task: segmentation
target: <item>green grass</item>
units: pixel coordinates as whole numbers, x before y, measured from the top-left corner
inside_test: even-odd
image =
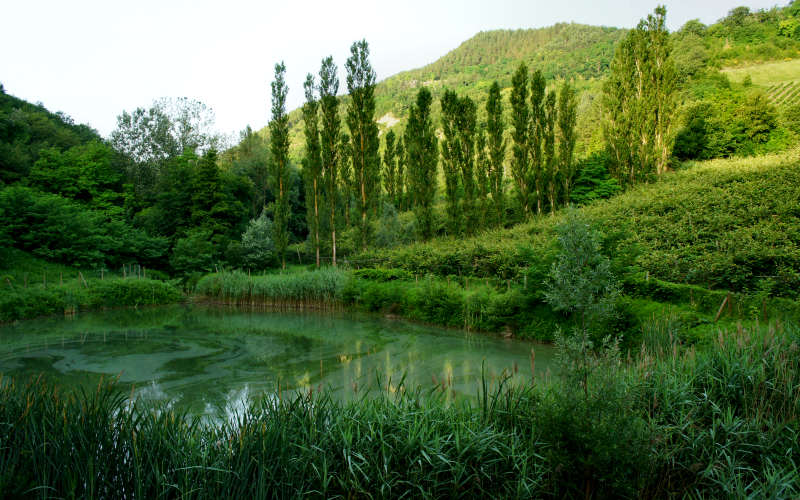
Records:
[[[796,299],[800,286],[800,171],[800,150],[752,158],[722,160],[694,163],[679,171],[666,174],[655,182],[638,186],[616,197],[579,209],[604,235],[604,250],[611,256],[620,275],[637,272],[671,282],[697,285],[705,288]],[[381,250],[372,250],[350,259],[353,263],[371,267],[401,268],[420,275],[496,277],[521,284],[527,275],[529,283],[540,282],[555,254],[553,229],[563,218],[547,215],[509,229],[493,230],[471,238],[437,238],[428,242]]]
[[[478,388],[476,398],[447,403],[446,387],[427,392],[402,386],[396,395],[376,392],[350,404],[334,401],[324,394],[268,395],[232,419],[211,423],[161,407],[126,404],[125,396],[106,383],[79,393],[65,393],[40,381],[0,381],[0,496],[135,497],[139,498],[394,497],[436,498],[447,497],[588,497],[596,498],[692,496],[711,498],[785,498],[800,495],[798,425],[800,414],[800,331],[790,326],[773,325],[750,330],[740,329],[720,333],[712,349],[697,352],[661,339],[662,350],[643,348],[640,355],[626,362],[612,350],[587,355],[593,369],[585,386],[576,381],[567,344],[562,348],[563,369],[555,378],[524,387],[504,385]],[[652,337],[670,331],[664,327],[653,329]]]
[[[0,270],[0,323],[56,314],[70,314],[85,310],[115,307],[166,304],[177,302],[183,298],[178,288],[171,283],[154,279],[132,276],[125,278],[116,273],[91,269],[82,270],[37,259],[21,251],[14,250],[9,252],[9,259],[4,263],[11,268]],[[151,276],[158,273],[148,272]]]
[[[758,86],[767,87],[777,84],[793,82],[800,79],[800,59],[791,59],[791,60],[768,62],[760,64],[731,68],[725,68],[720,70],[725,74],[734,82],[740,83],[749,75],[753,84]]]

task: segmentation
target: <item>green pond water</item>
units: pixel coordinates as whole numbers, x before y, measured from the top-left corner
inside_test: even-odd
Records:
[[[265,395],[282,397],[296,391],[327,390],[343,400],[362,396],[365,390],[395,391],[404,376],[406,386],[420,386],[424,389],[446,386],[446,397],[475,397],[484,372],[487,382],[496,385],[505,374],[512,375],[511,384],[531,379],[531,349],[535,349],[535,376],[545,376],[552,363],[553,349],[549,346],[461,331],[436,328],[378,316],[345,313],[271,312],[194,305],[86,313],[70,318],[55,318],[26,321],[0,328],[0,374],[22,381],[39,374],[68,387],[93,387],[103,378],[118,377],[120,386],[140,399],[161,401],[194,414],[215,414],[242,409],[249,400]]]

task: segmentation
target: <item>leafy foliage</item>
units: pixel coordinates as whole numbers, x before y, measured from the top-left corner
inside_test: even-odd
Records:
[[[795,295],[800,268],[797,237],[800,215],[797,211],[797,152],[791,152],[757,159],[715,160],[664,176],[657,182],[641,186],[608,200],[594,203],[581,209],[581,213],[604,232],[604,248],[619,261],[667,281],[696,284],[710,288],[743,291],[768,290],[771,295],[791,297]],[[401,268],[424,274],[520,278],[525,268],[551,263],[555,226],[561,219],[547,217],[508,229],[488,231],[474,238],[443,238],[389,250],[376,250],[359,256],[375,265]]]
[[[151,237],[141,230],[135,229],[120,221],[107,219],[101,212],[88,209],[80,204],[53,194],[41,193],[30,188],[19,186],[12,186],[0,190],[0,222],[15,248],[28,251],[39,257],[76,266],[88,266],[104,264],[116,267],[125,262],[138,261],[157,268],[166,252],[167,243],[163,238]]]
[[[257,269],[265,269],[275,262],[277,257],[274,243],[272,239],[273,234],[272,221],[268,218],[266,213],[262,212],[258,218],[251,220],[242,236],[243,263],[250,267]]]
[[[0,183],[7,184],[19,181],[26,177],[32,167],[38,161],[41,150],[54,149],[61,151],[93,141],[100,141],[100,136],[96,131],[85,125],[75,124],[70,117],[62,113],[51,113],[42,105],[35,105],[13,96],[2,90],[0,94]]]
[[[439,152],[437,138],[434,133],[431,115],[432,96],[428,90],[424,88],[418,92],[416,105],[412,106],[409,119],[409,123],[405,131],[404,142],[406,153],[410,193],[417,219],[417,228],[422,238],[430,238],[433,234],[433,205],[437,184],[437,171]]]
[[[275,64],[275,80],[271,83],[272,95],[272,118],[270,122],[271,170],[273,184],[276,195],[274,210],[273,239],[281,266],[285,268],[285,254],[288,241],[289,196],[288,175],[289,171],[288,164],[288,117],[286,116],[285,103],[288,88],[285,82],[285,73],[286,69],[283,63]]]

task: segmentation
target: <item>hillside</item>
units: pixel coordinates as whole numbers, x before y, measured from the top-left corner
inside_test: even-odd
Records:
[[[77,124],[69,117],[62,113],[49,112],[42,104],[33,104],[6,93],[4,88],[0,84],[0,184],[14,182],[24,177],[38,158],[40,150],[51,147],[63,150],[95,140],[101,140],[99,134],[87,125]]]
[[[581,90],[595,87],[599,78],[603,76],[613,56],[613,47],[627,30],[570,23],[561,23],[547,28],[516,30],[497,30],[481,32],[429,65],[393,75],[379,82],[376,87],[376,118],[381,129],[396,128],[403,129],[408,109],[421,86],[429,87],[434,98],[434,121],[439,124],[439,100],[445,89],[453,89],[472,98],[478,105],[479,113],[483,114],[488,89],[496,79],[503,89],[503,96],[507,96],[513,72],[522,61],[532,68],[541,69],[548,79],[574,79]],[[299,163],[302,154],[303,138],[301,114],[299,108],[290,114],[291,157]],[[591,96],[585,96],[581,103],[582,111],[593,103]],[[588,113],[579,112],[579,117],[585,117]]]
[[[800,197],[799,150],[753,159],[714,160],[695,164],[684,170],[666,175],[657,182],[638,186],[616,197],[589,205],[579,210],[604,233],[606,250],[618,263],[620,272],[639,272],[671,282],[693,284],[708,288],[767,294],[795,298],[800,287],[800,212],[797,202]],[[400,268],[423,274],[493,277],[521,280],[530,267],[547,270],[554,240],[552,231],[562,217],[541,216],[528,223],[508,229],[491,231],[470,239],[439,238],[428,242],[365,253],[352,261],[364,265]]]
[[[560,23],[547,28],[516,30],[497,30],[481,32],[429,65],[390,76],[379,82],[376,88],[376,118],[381,129],[396,128],[403,131],[408,108],[421,85],[428,87],[434,96],[434,121],[439,124],[439,98],[445,89],[453,89],[475,100],[482,115],[488,89],[496,79],[503,89],[503,96],[507,98],[512,73],[522,61],[532,69],[540,69],[550,81],[569,79],[574,81],[580,93],[578,131],[580,139],[577,150],[579,157],[597,149],[601,141],[598,99],[599,84],[606,72],[613,56],[614,46],[628,30],[569,23]],[[690,21],[673,34],[673,50],[676,66],[684,81],[691,85],[693,78],[707,71],[715,72],[723,68],[738,68],[770,62],[779,62],[800,57],[800,8],[793,3],[786,7],[752,11],[745,7],[734,9],[716,23],[706,26],[696,21]],[[303,145],[302,118],[299,108],[290,114],[291,157],[299,164]],[[315,73],[317,68],[308,68]]]

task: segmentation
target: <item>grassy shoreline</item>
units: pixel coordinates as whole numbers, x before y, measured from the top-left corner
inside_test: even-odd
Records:
[[[178,302],[184,298],[178,287],[164,281],[141,278],[111,278],[106,279],[75,280],[62,284],[55,284],[47,286],[40,284],[34,286],[10,288],[0,293],[0,324],[50,315],[70,315],[78,312],[120,307],[133,307],[170,304]]]
[[[116,496],[185,498],[198,497],[408,496],[421,497],[660,497],[692,494],[702,497],[792,497],[800,493],[798,426],[800,414],[800,330],[793,326],[772,325],[750,330],[743,328],[721,332],[711,349],[701,350],[644,345],[640,354],[626,360],[615,349],[602,349],[590,356],[593,368],[585,388],[568,361],[553,381],[524,387],[482,387],[478,401],[447,403],[440,392],[408,387],[394,395],[379,393],[352,403],[336,402],[325,394],[298,394],[290,398],[265,397],[234,418],[212,425],[163,407],[126,404],[125,395],[105,383],[90,391],[66,393],[35,380],[28,383],[4,380],[0,388],[0,496],[56,495],[93,497]]]
[[[194,294],[194,299],[221,304],[293,310],[311,309],[332,310],[353,310],[395,316],[422,323],[548,342],[552,342],[557,329],[569,329],[572,325],[569,317],[553,311],[543,300],[540,290],[534,289],[532,279],[526,286],[476,279],[441,278],[429,275],[421,278],[401,269],[363,269],[346,271],[328,268],[316,271],[305,269],[279,274],[257,276],[238,271],[208,274],[200,280]],[[635,346],[650,323],[667,315],[681,324],[683,342],[706,343],[713,339],[719,328],[735,327],[738,322],[746,325],[778,319],[797,321],[800,317],[800,303],[787,299],[706,289],[693,285],[676,284],[630,274],[623,282],[624,297],[614,318],[602,327],[609,334],[622,337],[627,346]]]

